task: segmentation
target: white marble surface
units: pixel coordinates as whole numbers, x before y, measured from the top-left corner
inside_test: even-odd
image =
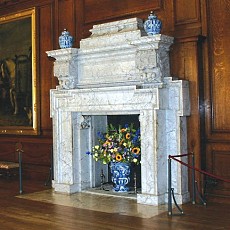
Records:
[[[63,194],[55,192],[51,190],[44,190],[46,191],[31,193],[33,194],[25,194],[17,196],[19,198],[32,200],[60,205],[90,210],[97,211],[105,213],[105,212],[110,213],[118,213],[121,215],[126,215],[136,217],[146,218],[150,218],[165,212],[167,212],[167,205],[153,206],[141,204],[137,204],[136,199],[132,199],[119,196],[115,196],[99,195],[91,194],[86,191],[70,195]]]
[[[72,193],[82,191],[99,183],[98,175],[102,168],[84,153],[96,142],[95,132],[105,130],[107,120],[105,115],[120,115],[135,114],[139,115],[141,134],[141,193],[137,197],[137,203],[152,205],[159,205],[167,202],[167,182],[168,178],[167,165],[168,155],[187,153],[187,139],[186,118],[190,113],[188,82],[180,80],[174,80],[170,77],[169,60],[168,50],[174,39],[163,35],[146,36],[143,30],[143,26],[139,19],[132,19],[94,26],[91,37],[82,40],[80,49],[71,48],[62,50],[48,51],[47,54],[55,58],[54,71],[59,80],[59,86],[51,91],[51,116],[53,120],[54,158],[54,177],[53,186],[56,192]],[[172,165],[172,183],[177,197],[180,203],[188,200],[188,187],[187,170],[177,163]]]

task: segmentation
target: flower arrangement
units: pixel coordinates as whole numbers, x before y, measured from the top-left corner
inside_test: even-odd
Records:
[[[111,162],[122,162],[139,164],[140,162],[141,149],[140,144],[140,129],[135,130],[132,123],[130,126],[127,124],[123,127],[119,126],[117,130],[111,123],[107,128],[106,133],[98,132],[98,138],[99,144],[92,147],[91,151],[85,153],[89,155],[92,155],[95,161],[100,161],[104,164],[107,164]]]

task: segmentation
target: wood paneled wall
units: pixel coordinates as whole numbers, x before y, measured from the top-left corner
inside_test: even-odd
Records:
[[[8,14],[13,14],[29,8],[36,7],[36,33],[37,31],[36,43],[37,57],[36,55],[37,75],[39,82],[38,86],[39,88],[39,92],[40,102],[38,106],[40,107],[40,128],[41,130],[40,135],[36,136],[5,135],[0,135],[0,159],[4,158],[7,161],[5,154],[7,152],[10,161],[12,154],[10,153],[15,151],[15,145],[18,141],[22,143],[24,152],[22,156],[23,168],[23,175],[28,178],[33,178],[38,180],[45,181],[49,174],[51,150],[52,150],[52,122],[50,117],[49,100],[49,90],[56,87],[56,81],[53,77],[53,68],[52,64],[48,59],[45,51],[53,49],[55,47],[53,39],[55,35],[54,19],[55,11],[55,1],[39,0],[41,1],[8,1],[5,3],[0,2],[0,16]],[[17,154],[16,156],[15,155],[17,161]]]
[[[208,40],[205,47],[206,51],[205,60],[206,65],[205,68],[205,110],[206,114],[205,118],[206,126],[206,158],[205,162],[207,170],[214,174],[226,179],[230,180],[230,109],[229,105],[230,97],[229,90],[230,92],[230,49],[229,45],[230,29],[228,25],[230,18],[230,0],[222,1],[216,1],[207,1],[207,30]],[[222,181],[217,181],[217,186],[212,190],[208,192],[218,194],[230,195],[230,183],[225,183]]]
[[[199,1],[179,0],[175,1],[165,0],[145,0],[141,1],[135,0],[125,0],[121,1],[107,0],[46,0],[22,1],[9,1],[5,4],[0,4],[0,15],[16,12],[27,8],[36,7],[37,15],[37,30],[38,34],[37,41],[37,57],[38,73],[40,85],[41,129],[41,135],[35,137],[13,136],[0,136],[0,144],[3,149],[11,148],[18,141],[22,141],[25,151],[23,161],[30,175],[37,171],[38,166],[47,168],[46,170],[48,174],[48,167],[50,163],[50,151],[52,143],[52,123],[49,114],[49,92],[50,88],[55,88],[57,83],[53,75],[53,62],[47,58],[45,51],[59,48],[58,43],[58,37],[65,27],[75,38],[74,46],[79,48],[79,41],[83,38],[90,36],[89,30],[95,24],[133,17],[138,17],[145,20],[152,9],[162,21],[163,25],[162,33],[173,36],[176,35],[181,38],[192,35],[192,41],[184,39],[178,41],[172,49],[172,74],[181,78],[193,81],[192,85],[198,90],[191,91],[193,99],[199,97],[199,91],[197,83],[197,71],[198,67],[194,68],[194,63],[197,67],[197,39],[194,37],[200,34],[201,29]],[[196,99],[194,103],[194,109],[191,124],[196,124],[196,128],[191,128],[199,138],[199,123],[195,122],[199,119],[199,114],[195,111],[199,107],[199,103]],[[195,140],[196,145],[199,153],[199,140]]]
[[[38,32],[37,43],[37,54],[38,74],[40,82],[41,114],[41,135],[35,137],[13,136],[0,136],[0,153],[12,148],[16,141],[21,141],[24,145],[25,152],[24,163],[28,169],[28,174],[35,175],[42,174],[44,178],[47,173],[50,162],[50,151],[52,144],[52,124],[49,114],[49,90],[56,87],[57,81],[53,76],[53,62],[47,58],[45,51],[59,48],[58,43],[58,37],[65,28],[75,37],[74,47],[79,47],[79,41],[83,38],[90,36],[89,30],[95,24],[133,17],[138,17],[145,20],[152,9],[162,21],[163,25],[162,33],[176,38],[171,51],[171,76],[190,81],[191,115],[188,119],[188,149],[194,151],[196,156],[196,166],[212,170],[214,166],[220,175],[226,174],[225,168],[221,171],[221,164],[229,164],[229,155],[227,163],[223,160],[228,154],[229,148],[230,111],[227,105],[229,100],[228,91],[230,84],[228,76],[229,72],[229,65],[228,46],[229,30],[226,26],[229,18],[229,1],[213,0],[214,1],[198,0],[125,0],[120,1],[110,0],[37,0],[32,1],[26,0],[9,0],[3,4],[0,0],[0,16],[35,6],[37,11],[37,28]],[[201,183],[201,176],[197,173],[197,179]]]

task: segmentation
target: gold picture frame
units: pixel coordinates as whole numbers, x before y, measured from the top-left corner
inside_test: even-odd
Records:
[[[35,8],[3,16],[0,17],[0,134],[33,135],[37,135],[40,133],[39,110],[38,101],[39,103],[38,92],[38,81],[36,72],[36,16]]]

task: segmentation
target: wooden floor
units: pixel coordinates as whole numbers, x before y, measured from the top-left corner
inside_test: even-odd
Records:
[[[150,218],[143,218],[131,216],[127,216],[116,213],[115,214],[88,210],[66,206],[17,198],[18,192],[18,181],[14,179],[12,180],[8,180],[0,177],[0,230],[9,230],[13,229],[18,230],[54,230],[69,230],[73,229],[80,230],[105,230],[141,229],[148,230],[148,229],[157,230],[171,229],[175,230],[186,229],[204,230],[221,229],[230,229],[230,202],[216,203],[208,202],[207,207],[200,205],[195,205],[189,204],[183,205],[183,208],[185,215],[181,216],[168,216],[166,212]],[[41,182],[37,183],[30,181],[23,181],[23,187],[24,193],[31,193],[42,190],[49,189]],[[176,215],[176,210],[174,212]]]

